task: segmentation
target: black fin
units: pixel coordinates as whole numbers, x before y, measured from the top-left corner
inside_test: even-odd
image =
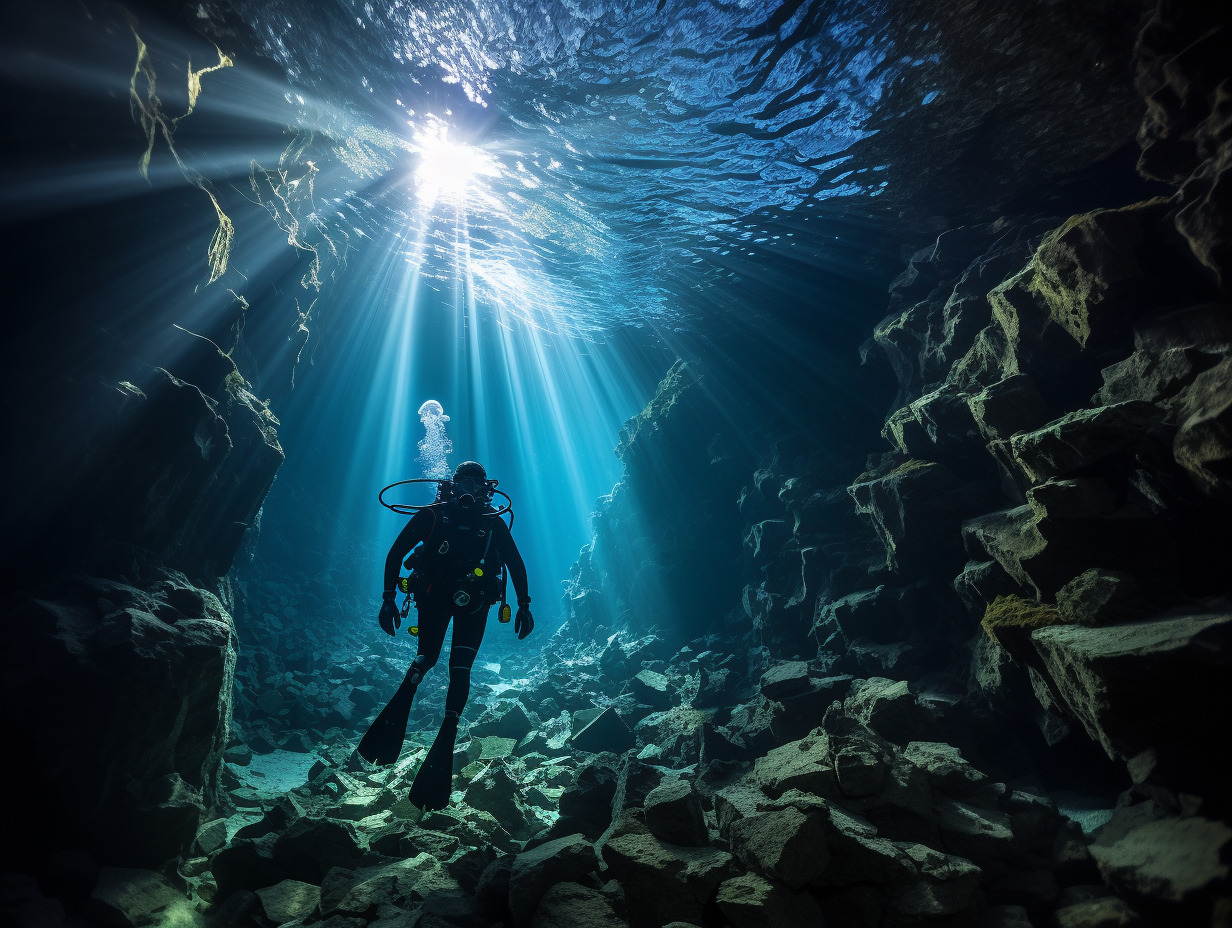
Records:
[[[358,754],[369,762],[382,765],[390,765],[396,762],[401,752],[409,717],[409,713],[419,681],[408,674],[388,704],[378,715],[360,742],[357,749]]]
[[[457,717],[447,717],[412,784],[409,798],[414,805],[425,811],[444,808],[448,805],[452,789],[454,748],[458,729]]]

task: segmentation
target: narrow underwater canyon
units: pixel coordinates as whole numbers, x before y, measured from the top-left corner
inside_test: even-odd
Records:
[[[7,339],[5,682],[12,753],[8,762],[2,884],[6,925],[394,926],[1220,926],[1232,923],[1232,793],[1224,755],[1232,706],[1232,246],[1228,243],[1232,22],[1202,3],[1104,4],[1089,9],[1021,1],[998,9],[793,3],[760,11],[741,41],[777,36],[772,57],[787,61],[801,34],[837,42],[853,62],[893,44],[879,65],[858,71],[871,84],[893,61],[942,61],[940,72],[903,70],[883,85],[844,161],[810,163],[808,198],[768,203],[724,148],[701,168],[715,213],[659,286],[637,289],[681,214],[588,212],[566,254],[564,224],[532,242],[579,293],[560,287],[560,317],[503,309],[496,220],[469,226],[465,253],[477,262],[463,288],[448,273],[407,297],[374,251],[420,260],[447,237],[387,235],[360,217],[385,214],[385,137],[321,123],[288,132],[313,65],[364,74],[364,40],[331,58],[323,37],[383,20],[353,4],[84,5],[72,30],[33,15],[22,21],[27,56],[6,56],[6,124],[15,127],[4,200],[14,335]],[[409,465],[421,435],[414,409],[451,376],[470,384],[446,405],[456,461],[482,456],[515,498],[537,629],[524,643],[489,617],[454,755],[451,802],[425,811],[407,793],[439,726],[448,673],[443,660],[423,679],[396,763],[376,768],[355,755],[358,740],[404,678],[416,642],[378,629],[379,569],[401,523],[366,521],[378,491]],[[562,108],[630,78],[638,46],[608,21],[624,14],[552,8],[571,62],[590,50],[611,70],[560,90]],[[568,214],[683,171],[668,142],[620,160],[595,154],[569,196]],[[82,144],[151,190],[118,207],[100,192],[36,206],[41,164],[63,185]],[[767,158],[763,130],[807,81],[756,101],[761,123],[716,110],[705,132],[740,158]],[[111,75],[106,103],[32,81],[31,62],[57,56]],[[486,66],[488,88],[445,79],[431,98],[460,112],[478,97],[497,101],[532,65]],[[427,299],[412,323],[361,314],[354,278],[373,301]],[[328,200],[327,152],[372,184],[357,198]],[[241,80],[242,99],[268,121],[208,108],[213,81]],[[390,407],[404,423],[354,453],[334,454]],[[624,236],[638,240],[609,279],[584,262]],[[602,133],[560,120],[514,153],[528,164],[566,131]],[[496,5],[440,4],[432,12],[489,28]],[[443,327],[457,369],[412,353]],[[529,125],[530,95],[492,107],[517,133]],[[170,60],[190,75],[179,117]],[[676,204],[699,175],[651,195]],[[520,184],[533,201],[558,166]],[[493,345],[531,362],[496,367]]]

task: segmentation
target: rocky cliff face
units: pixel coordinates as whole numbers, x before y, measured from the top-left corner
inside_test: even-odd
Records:
[[[1228,893],[1229,799],[1214,722],[1229,710],[1228,524],[1232,340],[1222,199],[1230,150],[1223,118],[1228,31],[1161,7],[1138,39],[1139,86],[1147,100],[1140,171],[1171,186],[1155,198],[1068,217],[1012,218],[951,230],[914,255],[891,289],[890,311],[867,346],[888,358],[898,382],[898,398],[864,472],[838,476],[791,433],[712,481],[700,461],[694,484],[707,489],[676,517],[642,488],[664,483],[658,466],[625,450],[626,476],[599,515],[594,542],[576,567],[572,614],[576,633],[606,640],[614,677],[639,671],[628,652],[650,627],[668,639],[711,629],[667,664],[699,674],[693,708],[716,707],[669,745],[674,763],[699,763],[700,781],[717,780],[716,810],[749,787],[757,814],[808,817],[807,804],[864,817],[869,840],[912,841],[951,857],[941,906],[952,916],[998,899],[1078,925],[1064,892],[1031,896],[1047,882],[1101,877],[1121,898],[1082,906],[1125,909],[1118,917],[1209,922]],[[1010,803],[949,794],[930,761],[920,764],[933,796],[912,810],[893,797],[911,789],[910,758],[957,750],[986,777],[1074,786],[1119,797],[1111,822],[1085,840],[1060,839],[1057,822],[1035,852]],[[740,437],[693,407],[708,373],[676,368],[630,431],[668,449],[737,446]],[[689,560],[652,547],[666,536],[690,551],[723,549],[743,582],[742,611],[716,623],[725,610],[650,609],[637,605],[658,578],[674,573],[704,588]],[[825,867],[801,884],[745,859],[784,894],[811,884],[828,917],[859,925],[908,916],[893,878],[877,876],[880,913],[856,916],[847,908],[860,880]],[[1007,849],[1027,857],[990,859],[951,830],[954,801],[977,817],[1007,816]],[[745,556],[737,562],[716,527],[741,522]],[[627,529],[641,512],[669,518],[651,534]],[[705,530],[691,533],[696,512],[706,512]],[[844,786],[848,770],[873,779]]]
[[[271,413],[251,395],[233,363],[208,342],[185,333],[164,368],[135,357],[103,331],[85,363],[52,382],[57,408],[70,411],[54,430],[76,435],[73,463],[62,475],[63,497],[43,501],[52,507],[47,535],[28,538],[6,580],[11,603],[3,650],[6,691],[21,704],[10,726],[21,752],[40,760],[43,772],[20,794],[7,797],[4,860],[25,870],[69,852],[85,852],[95,864],[157,866],[180,855],[193,838],[205,809],[214,804],[230,723],[236,644],[225,575],[283,459]]]

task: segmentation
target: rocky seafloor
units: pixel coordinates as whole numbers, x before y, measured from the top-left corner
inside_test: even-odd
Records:
[[[1153,196],[1075,215],[1018,214],[945,232],[910,258],[846,383],[898,384],[879,444],[860,445],[868,429],[817,435],[831,397],[792,394],[791,372],[765,367],[765,381],[801,414],[747,430],[713,399],[727,374],[721,358],[678,363],[619,438],[624,477],[597,511],[594,538],[573,569],[560,631],[477,667],[456,758],[450,808],[422,815],[406,791],[439,722],[445,675],[440,668],[422,686],[401,760],[390,770],[370,770],[351,756],[359,734],[397,684],[412,653],[409,638],[390,645],[350,618],[374,611],[328,568],[285,558],[275,579],[231,564],[281,459],[271,416],[209,350],[192,370],[78,379],[85,413],[155,422],[127,460],[83,455],[82,469],[112,491],[90,515],[101,534],[125,524],[102,569],[32,586],[16,597],[4,667],[11,691],[29,696],[9,733],[43,765],[8,803],[1,901],[6,925],[490,926],[980,926],[984,928],[1230,925],[1232,921],[1232,794],[1226,759],[1232,620],[1232,345],[1227,26],[1162,7],[1144,28],[1137,50],[1143,176],[1157,183]]]

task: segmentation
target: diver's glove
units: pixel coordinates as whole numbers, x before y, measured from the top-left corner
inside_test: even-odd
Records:
[[[395,591],[384,591],[383,596],[383,602],[379,613],[378,620],[381,627],[387,634],[394,636],[401,623],[401,618],[394,602]]]
[[[533,629],[534,625],[533,617],[526,603],[521,603],[515,616],[514,629],[520,641],[529,635]]]

